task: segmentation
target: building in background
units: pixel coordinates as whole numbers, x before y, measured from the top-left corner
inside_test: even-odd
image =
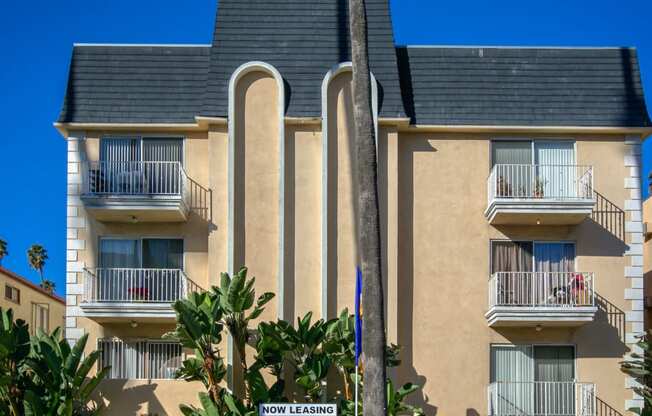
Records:
[[[652,198],[648,197],[643,203],[644,239],[644,296],[645,318],[645,329],[648,330],[652,329]],[[648,177],[648,184],[652,177],[652,173]],[[651,187],[652,185],[647,185]]]
[[[388,341],[402,345],[402,364],[395,373],[398,383],[410,381],[423,386],[421,397],[413,398],[428,414],[553,414],[561,416],[619,414],[641,402],[627,388],[633,382],[619,371],[619,363],[634,348],[635,337],[644,330],[643,230],[640,183],[640,143],[652,130],[643,96],[636,51],[630,48],[550,48],[395,46],[388,0],[368,0],[370,61],[377,132]],[[160,337],[174,326],[173,300],[218,283],[220,273],[247,265],[259,291],[277,292],[261,320],[288,319],[313,310],[318,317],[334,317],[345,307],[352,309],[357,261],[352,98],[347,8],[341,1],[277,1],[268,7],[255,0],[220,0],[212,45],[74,45],[65,101],[56,126],[68,143],[67,337],[71,340],[90,334],[89,348],[101,348],[103,362],[114,368],[99,390],[110,414],[177,414],[178,403],[196,403],[200,386],[171,379],[185,351]]]
[[[3,295],[0,299],[0,307],[4,309],[12,309],[14,312],[14,318],[23,320],[29,324],[30,333],[34,334],[37,328],[49,333],[57,327],[65,328],[65,316],[66,304],[64,299],[54,294],[48,292],[30,281],[3,267],[0,267],[0,284],[2,287]]]

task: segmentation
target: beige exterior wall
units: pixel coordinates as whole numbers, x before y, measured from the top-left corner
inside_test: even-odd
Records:
[[[29,326],[30,332],[34,333],[36,327],[36,323],[34,319],[34,309],[35,305],[41,305],[47,307],[49,311],[49,315],[48,327],[50,331],[58,327],[65,329],[65,301],[59,297],[47,294],[35,284],[27,280],[4,268],[0,267],[0,309],[13,309],[14,319],[23,319]],[[5,296],[5,288],[7,285],[19,290],[19,302],[17,303]]]
[[[589,219],[577,226],[491,226],[485,217],[491,138],[517,137],[510,134],[433,133],[384,124],[379,131],[379,181],[387,304],[388,340],[401,344],[403,363],[394,375],[401,382],[413,381],[424,387],[414,400],[429,414],[487,414],[487,386],[489,382],[489,348],[492,343],[566,344],[576,346],[576,380],[596,383],[601,407],[625,414],[625,403],[632,398],[617,364],[630,349],[631,335],[641,330],[638,315],[642,308],[637,280],[624,276],[637,273],[640,215],[634,192],[625,179],[637,177],[632,139],[614,135],[545,135],[545,139],[576,139],[578,164],[594,166],[595,189],[622,211],[624,233],[618,235]],[[99,223],[86,214],[75,193],[75,171],[69,174],[69,201],[76,215],[69,223],[69,239],[79,240],[69,263],[68,307],[72,339],[88,332],[92,337],[158,337],[172,326],[143,322],[134,330],[127,321],[99,324],[83,316],[78,307],[81,278],[80,267],[95,267],[98,241],[100,236],[183,236],[187,275],[203,287],[217,283],[221,271],[229,270],[229,243],[235,269],[246,264],[257,278],[257,292],[284,290],[270,305],[262,319],[275,319],[281,306],[290,320],[309,311],[321,316],[323,278],[327,279],[329,318],[345,307],[352,308],[357,257],[355,231],[350,73],[336,75],[327,89],[328,163],[324,166],[322,131],[319,123],[284,121],[284,155],[279,150],[278,86],[272,74],[255,70],[239,78],[234,97],[234,161],[229,167],[229,131],[224,124],[209,125],[207,132],[186,132],[186,166],[189,176],[212,193],[209,220],[195,213],[183,223]],[[595,272],[600,303],[596,321],[579,328],[489,328],[486,320],[490,241],[494,239],[560,240],[576,242],[578,271]],[[171,381],[109,381],[100,389],[111,414],[177,414],[178,403],[194,401],[201,386]],[[69,145],[69,162],[97,158],[98,139],[107,131],[75,133]],[[322,277],[322,215],[328,214],[328,274]],[[322,185],[327,174],[328,207],[324,207]],[[228,212],[231,201],[235,207],[231,235]],[[233,170],[235,187],[229,190],[229,168]],[[518,137],[543,138],[543,134],[518,134]],[[280,248],[285,262],[279,274]],[[278,243],[282,232],[285,244]]]

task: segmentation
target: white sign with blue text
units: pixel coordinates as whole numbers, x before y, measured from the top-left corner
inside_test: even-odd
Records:
[[[308,415],[337,416],[337,406],[334,404],[295,404],[289,403],[267,404],[261,404],[259,406],[259,416],[287,416]]]

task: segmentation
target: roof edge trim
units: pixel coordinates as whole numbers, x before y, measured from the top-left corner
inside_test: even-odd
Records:
[[[213,45],[209,44],[154,44],[156,43],[148,44],[140,44],[118,43],[73,43],[73,47],[204,47],[209,48]]]
[[[582,134],[590,133],[603,134],[625,134],[640,135],[643,140],[652,134],[652,127],[626,127],[604,126],[553,126],[499,125],[409,125],[400,124],[399,131],[404,132],[426,131],[429,132],[462,132],[466,133],[489,132],[516,133],[560,133],[571,134],[575,133]]]

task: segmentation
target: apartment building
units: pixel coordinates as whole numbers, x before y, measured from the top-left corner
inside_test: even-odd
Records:
[[[633,383],[618,370],[643,328],[643,229],[640,183],[640,143],[652,130],[643,95],[635,48],[559,48],[395,46],[388,0],[367,0],[370,63],[377,137],[388,341],[402,345],[402,364],[393,377],[424,386],[413,400],[429,414],[505,415],[619,415],[640,402],[627,388]],[[175,325],[170,302],[217,283],[220,273],[248,266],[259,290],[278,294],[260,319],[292,319],[309,311],[328,319],[353,303],[357,260],[351,71],[346,3],[334,0],[273,2],[220,0],[212,43],[204,45],[74,45],[65,99],[56,127],[68,143],[68,191],[67,336],[71,341],[90,333],[89,348],[102,348],[102,361],[114,368],[99,390],[110,414],[178,414],[178,403],[195,403],[200,386],[171,379],[185,351],[160,337]]]
[[[30,333],[35,334],[38,328],[48,333],[58,327],[65,329],[64,319],[66,308],[65,300],[55,294],[50,293],[23,277],[5,268],[0,265],[0,285],[4,294],[0,299],[0,309],[13,309],[14,319],[21,319],[29,325]]]

